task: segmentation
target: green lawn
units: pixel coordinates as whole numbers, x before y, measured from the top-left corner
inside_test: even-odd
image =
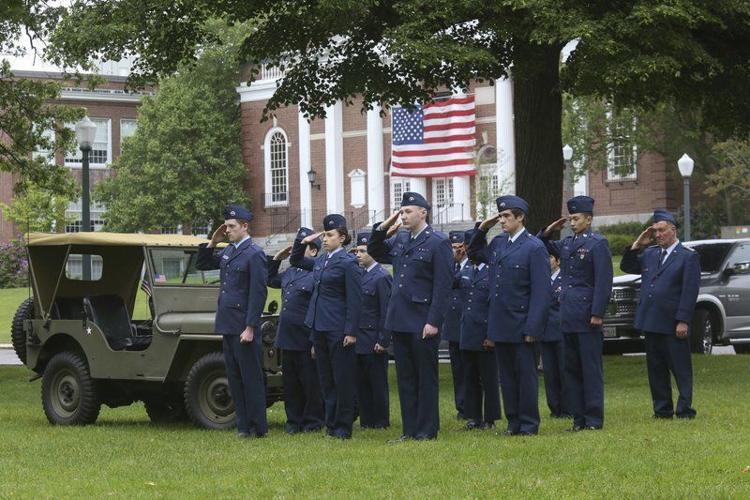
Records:
[[[345,442],[326,440],[321,434],[290,436],[283,434],[283,406],[278,403],[269,409],[271,432],[265,440],[238,441],[231,432],[203,431],[186,426],[151,426],[141,404],[115,409],[104,408],[96,425],[83,428],[51,427],[46,421],[39,402],[40,381],[28,383],[29,373],[24,367],[0,367],[2,442],[0,449],[0,498],[133,497],[205,498],[210,497],[378,497],[443,498],[463,497],[604,498],[659,498],[750,497],[750,431],[747,358],[739,356],[695,357],[695,400],[699,418],[692,421],[652,421],[643,357],[606,357],[606,429],[572,434],[563,432],[571,423],[543,417],[540,435],[532,438],[502,437],[491,431],[465,432],[453,417],[448,365],[441,365],[441,434],[435,442],[385,443],[401,433],[395,385],[391,379],[391,410],[394,427],[386,431],[355,431],[353,440]]]

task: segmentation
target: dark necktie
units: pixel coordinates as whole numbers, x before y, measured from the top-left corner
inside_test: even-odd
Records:
[[[507,248],[510,248],[513,242],[511,238],[508,238],[507,244]]]
[[[667,254],[667,250],[666,249],[662,249],[660,253],[659,262],[658,264],[657,269],[661,267],[665,258]]]

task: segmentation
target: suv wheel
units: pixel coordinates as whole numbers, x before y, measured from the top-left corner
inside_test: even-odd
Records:
[[[173,424],[188,421],[188,417],[186,412],[184,403],[181,395],[174,395],[178,397],[170,395],[163,398],[152,398],[144,400],[144,404],[146,412],[151,422],[155,424]]]
[[[26,364],[26,343],[27,339],[24,330],[24,321],[33,319],[34,307],[33,298],[28,298],[21,303],[14,316],[11,328],[11,338],[13,347],[18,357],[22,363]]]
[[[710,312],[705,309],[697,309],[694,314],[691,327],[690,342],[691,352],[698,354],[711,354],[713,347],[713,339],[714,327]]]
[[[231,396],[222,353],[216,352],[205,355],[197,360],[190,370],[187,377],[184,390],[185,407],[192,422],[197,426],[209,429],[229,429],[235,427],[235,408]]]
[[[62,352],[53,356],[44,370],[41,392],[43,408],[48,421],[53,424],[62,425],[85,425],[94,423],[98,416],[101,405],[98,395],[95,381],[91,378],[86,361],[79,354],[71,352]]]

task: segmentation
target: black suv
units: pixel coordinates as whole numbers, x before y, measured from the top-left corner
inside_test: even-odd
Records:
[[[699,293],[691,327],[691,350],[696,353],[710,354],[714,345],[732,345],[737,354],[750,354],[750,239],[702,240],[683,243],[700,254],[701,280]],[[635,313],[640,296],[640,275],[626,275],[614,278],[612,295],[604,322],[605,353],[644,352],[643,337],[633,327]]]

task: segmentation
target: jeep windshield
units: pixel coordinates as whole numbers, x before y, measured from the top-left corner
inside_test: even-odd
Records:
[[[155,285],[181,285],[204,286],[219,285],[220,270],[202,271],[196,269],[196,262],[198,249],[197,248],[153,248],[149,250],[152,266]]]
[[[700,259],[701,273],[711,274],[719,272],[728,252],[732,248],[733,243],[729,242],[727,243],[713,243],[691,244],[685,245],[698,252]]]

